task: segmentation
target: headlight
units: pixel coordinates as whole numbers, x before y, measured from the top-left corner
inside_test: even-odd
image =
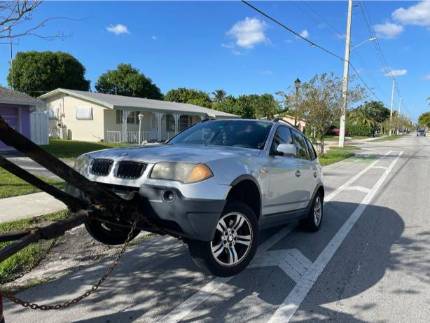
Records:
[[[202,181],[207,179],[213,176],[212,172],[208,166],[204,164],[176,163],[169,162],[156,163],[151,172],[150,178],[157,179],[172,180],[179,181],[183,183],[193,183]]]
[[[85,176],[87,176],[89,172],[89,167],[92,161],[92,157],[91,159],[88,155],[80,155],[76,160],[74,165],[74,169],[81,174]]]

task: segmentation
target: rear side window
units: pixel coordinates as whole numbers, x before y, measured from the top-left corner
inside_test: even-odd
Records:
[[[316,151],[315,150],[311,142],[305,137],[306,142],[308,147],[308,153],[311,160],[315,160],[317,157]]]
[[[302,134],[295,130],[292,130],[292,136],[294,145],[295,144],[297,151],[297,158],[310,160],[310,158],[307,143],[306,145],[306,140],[303,136]]]
[[[291,144],[292,140],[291,133],[288,127],[283,126],[279,126],[277,129],[275,134],[273,140],[271,148],[271,153],[277,152],[276,151],[276,150],[279,144]]]

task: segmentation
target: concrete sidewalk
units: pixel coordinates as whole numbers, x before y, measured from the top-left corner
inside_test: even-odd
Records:
[[[0,200],[0,223],[2,223],[35,217],[63,210],[67,208],[66,205],[44,192],[30,194],[1,199]]]

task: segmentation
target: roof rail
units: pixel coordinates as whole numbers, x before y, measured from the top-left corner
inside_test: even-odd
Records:
[[[295,128],[296,128],[293,124],[281,118],[275,117],[277,118],[275,118],[271,121],[276,122],[282,122],[287,124]]]

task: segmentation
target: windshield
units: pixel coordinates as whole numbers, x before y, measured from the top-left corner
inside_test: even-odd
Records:
[[[209,121],[200,123],[186,130],[179,134],[170,141],[169,144],[181,144],[204,145],[212,145],[240,147],[255,149],[263,149],[270,130],[272,126],[271,122],[242,120],[223,120],[221,121]]]

